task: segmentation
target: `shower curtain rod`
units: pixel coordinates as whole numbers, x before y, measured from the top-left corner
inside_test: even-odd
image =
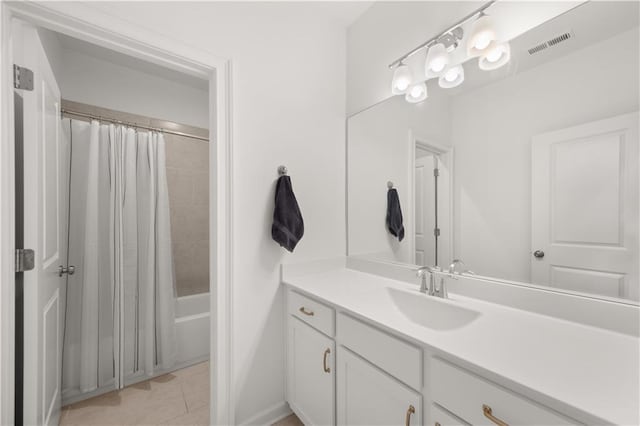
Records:
[[[98,121],[124,125],[128,127],[153,131],[186,137],[208,142],[209,138],[187,133],[170,130],[161,128],[157,128],[123,121],[119,120],[111,119],[95,115],[71,110],[63,108],[61,110],[62,114],[72,115],[82,117],[98,120]]]

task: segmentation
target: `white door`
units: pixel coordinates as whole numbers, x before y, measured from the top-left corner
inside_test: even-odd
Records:
[[[335,378],[335,348],[333,340],[292,316],[289,321],[288,400],[292,408],[305,424],[314,425],[335,425],[334,394]]]
[[[421,395],[407,387],[342,346],[339,346],[337,357],[337,425],[422,425]]]
[[[531,259],[532,281],[537,284],[600,295],[638,300],[638,232],[639,216],[638,133],[638,113],[631,113],[533,137],[532,146],[532,249]]]
[[[68,148],[60,133],[60,92],[42,46],[36,29],[25,24],[16,23],[13,33],[16,49],[21,49],[21,65],[32,70],[34,75],[33,91],[19,91],[24,99],[24,246],[35,250],[35,269],[24,274],[24,373],[23,416],[25,425],[58,425],[61,400],[61,389],[62,311],[64,302],[60,296],[67,276],[59,277],[58,266],[66,266],[67,240],[67,222]]]
[[[436,213],[435,208],[435,186],[434,169],[437,167],[435,155],[429,153],[416,158],[415,163],[415,246],[415,264],[420,265],[428,265],[432,266],[436,264],[436,243],[434,234]]]

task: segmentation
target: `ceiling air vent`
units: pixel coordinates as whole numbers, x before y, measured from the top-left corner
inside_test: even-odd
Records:
[[[573,37],[573,31],[569,31],[552,38],[537,45],[528,49],[528,53],[531,55],[535,54],[566,41]]]

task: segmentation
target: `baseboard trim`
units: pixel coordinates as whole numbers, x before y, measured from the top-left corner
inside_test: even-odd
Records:
[[[250,425],[271,425],[288,416],[293,413],[286,401],[282,401],[258,413],[252,417],[238,424],[241,426]]]

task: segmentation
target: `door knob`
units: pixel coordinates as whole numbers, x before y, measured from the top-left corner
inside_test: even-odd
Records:
[[[75,273],[75,266],[70,265],[72,266],[65,267],[61,265],[58,268],[58,273],[59,277],[61,277],[65,274],[72,275]]]
[[[540,250],[537,250],[533,252],[533,256],[539,259],[543,258],[545,255],[544,251]]]

